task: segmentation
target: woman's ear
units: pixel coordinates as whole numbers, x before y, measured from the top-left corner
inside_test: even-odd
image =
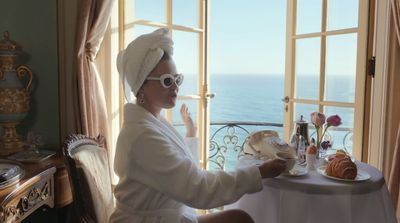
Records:
[[[136,96],[138,99],[139,96],[144,94],[143,84],[138,91]]]

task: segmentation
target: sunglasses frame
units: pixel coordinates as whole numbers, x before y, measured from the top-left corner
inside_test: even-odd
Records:
[[[165,88],[170,88],[174,83],[178,86],[179,86],[183,83],[184,77],[184,75],[182,74],[172,74],[166,73],[168,74],[163,74],[159,77],[147,77],[146,80],[156,80],[160,81],[160,84]],[[165,85],[165,83],[164,82],[166,78],[170,78],[174,80],[173,81],[170,86]],[[177,81],[180,77],[181,79],[181,81],[178,85]]]

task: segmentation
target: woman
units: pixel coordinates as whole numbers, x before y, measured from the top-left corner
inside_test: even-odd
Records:
[[[160,113],[162,109],[167,109],[175,106],[180,84],[183,80],[183,76],[178,73],[172,57],[172,41],[167,35],[168,29],[158,29],[152,33],[143,35],[134,40],[127,48],[119,53],[117,60],[117,66],[122,78],[136,97],[136,104],[128,103],[125,107],[124,123],[118,138],[115,160],[115,170],[120,179],[115,189],[116,208],[111,217],[109,222],[151,222],[186,223],[239,222],[244,223],[253,222],[248,214],[239,210],[232,210],[222,211],[215,214],[197,216],[193,208],[206,209],[217,207],[234,202],[244,194],[256,192],[262,189],[262,178],[277,176],[285,169],[285,161],[275,159],[266,162],[259,166],[252,166],[232,172],[217,171],[213,172],[200,169],[198,164],[196,130],[187,108],[184,104],[181,109],[181,115],[186,127],[187,132],[185,140]]]

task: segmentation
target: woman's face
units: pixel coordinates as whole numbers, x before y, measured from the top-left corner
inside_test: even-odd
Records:
[[[144,93],[144,99],[145,101],[144,106],[148,108],[153,114],[159,114],[162,108],[167,108],[165,109],[171,108],[175,106],[178,93],[179,87],[174,83],[168,88],[163,87],[159,80],[146,80],[145,84],[141,87]],[[148,77],[159,77],[164,74],[170,74],[174,75],[178,73],[177,72],[176,65],[172,59],[161,60],[149,75]]]

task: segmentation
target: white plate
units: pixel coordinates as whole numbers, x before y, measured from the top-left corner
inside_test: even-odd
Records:
[[[355,179],[344,179],[331,176],[327,175],[325,171],[326,166],[322,166],[317,168],[318,173],[319,173],[324,176],[328,178],[340,181],[352,182],[356,182],[368,180],[371,177],[369,173],[365,171],[358,169],[357,171],[357,175]]]
[[[294,167],[296,168],[294,168],[287,173],[285,172],[281,174],[284,176],[291,176],[289,177],[303,176],[307,174],[308,174],[308,173],[307,169],[297,166]]]

